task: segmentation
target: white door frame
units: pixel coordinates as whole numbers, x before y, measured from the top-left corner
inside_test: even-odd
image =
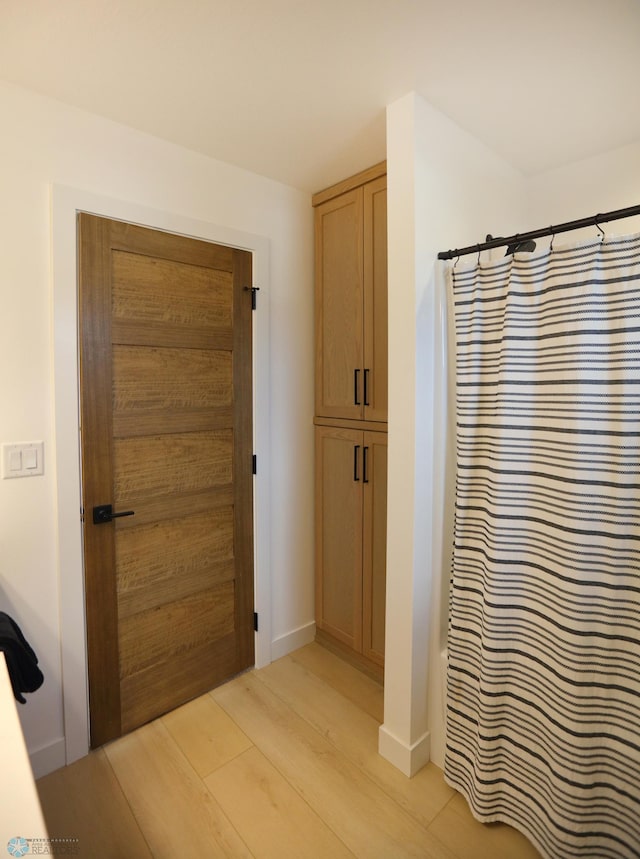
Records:
[[[53,185],[51,193],[53,278],[53,334],[55,433],[55,474],[57,510],[58,577],[60,593],[60,633],[66,764],[71,763],[89,752],[89,714],[82,532],[80,519],[81,499],[80,470],[78,324],[77,216],[80,211],[247,250],[253,254],[253,284],[260,287],[258,306],[253,322],[253,416],[254,450],[260,463],[259,477],[254,478],[254,577],[255,609],[260,615],[259,631],[255,636],[256,668],[271,662],[271,617],[269,499],[269,342],[269,240],[264,237],[60,185]]]

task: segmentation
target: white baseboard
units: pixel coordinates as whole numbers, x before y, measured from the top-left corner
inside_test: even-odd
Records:
[[[39,749],[29,751],[29,756],[34,777],[36,779],[40,778],[66,765],[66,747],[64,738],[61,738]]]
[[[430,735],[427,731],[414,745],[408,746],[388,731],[382,724],[379,729],[379,744],[378,748],[379,754],[391,763],[404,774],[410,778],[418,772],[430,759]]]
[[[316,626],[315,622],[311,622],[273,640],[271,651],[271,656],[273,661],[282,657],[293,651],[298,649],[314,641],[315,640]]]

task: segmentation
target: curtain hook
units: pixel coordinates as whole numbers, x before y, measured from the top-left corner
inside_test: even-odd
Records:
[[[549,250],[550,253],[553,252],[553,243],[555,239],[555,232],[553,227],[552,224],[549,228],[549,230],[551,234],[551,240]]]
[[[600,238],[601,242],[603,241],[606,236],[605,232],[602,228],[599,223],[601,216],[599,213],[596,217],[595,225],[597,228],[600,234]]]
[[[477,266],[480,266],[480,257],[481,253],[480,244],[478,244],[477,247],[477,254],[478,252],[477,261]]]
[[[456,256],[455,262],[453,266],[454,271],[456,267],[460,258],[460,255],[458,249],[455,249],[453,252]]]

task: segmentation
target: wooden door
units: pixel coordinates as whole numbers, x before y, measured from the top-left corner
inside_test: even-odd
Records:
[[[359,653],[362,645],[362,524],[363,432],[355,430],[323,426],[316,428],[316,622],[318,628]]]
[[[316,415],[341,419],[358,419],[362,417],[363,397],[363,188],[357,188],[315,207],[316,310]]]
[[[363,442],[364,469],[363,522],[363,654],[380,666],[384,666],[385,640],[386,574],[387,494],[387,434],[382,432],[365,432]]]
[[[364,217],[364,326],[363,415],[366,420],[387,422],[388,406],[388,309],[387,286],[387,208],[386,175],[364,185]]]
[[[80,272],[81,430],[86,604],[91,736],[92,748],[125,733],[217,685],[254,662],[253,597],[251,317],[251,255],[246,252],[83,214],[79,216]],[[107,504],[118,514],[135,512],[95,525],[93,510]]]

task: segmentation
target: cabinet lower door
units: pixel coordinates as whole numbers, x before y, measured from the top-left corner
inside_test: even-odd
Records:
[[[365,432],[363,440],[363,621],[363,654],[378,665],[384,665],[385,637],[386,575],[387,492],[387,433]]]
[[[316,626],[357,652],[362,652],[362,566],[364,434],[360,431],[333,427],[316,427]]]

